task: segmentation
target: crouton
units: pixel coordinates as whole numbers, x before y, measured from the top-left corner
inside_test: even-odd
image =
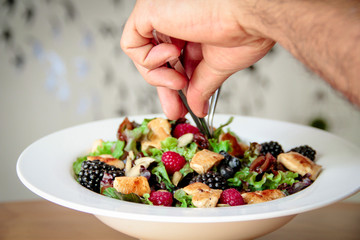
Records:
[[[150,130],[149,135],[148,133],[147,139],[141,142],[141,147],[143,151],[149,148],[150,147],[154,147],[160,149],[161,147],[161,141],[162,141],[171,136],[171,125],[168,120],[161,118],[157,118],[152,120],[147,125]]]
[[[142,196],[147,193],[150,194],[151,190],[147,179],[146,178],[142,176],[137,176],[139,177],[116,177],[113,183],[113,187],[119,192],[126,194],[134,193],[140,196]]]

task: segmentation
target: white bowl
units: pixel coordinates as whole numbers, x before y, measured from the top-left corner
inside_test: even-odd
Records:
[[[106,140],[115,140],[118,126],[121,122],[121,118],[98,121],[77,126],[60,131],[40,139],[25,149],[19,158],[17,165],[18,176],[25,186],[35,193],[48,200],[63,206],[80,211],[93,214],[104,223],[113,228],[130,236],[142,239],[239,239],[251,239],[259,237],[280,228],[298,214],[332,204],[349,196],[360,190],[360,149],[354,145],[330,133],[313,128],[284,122],[248,117],[236,116],[229,128],[235,132],[244,140],[248,142],[261,142],[273,140],[278,141],[286,151],[295,146],[307,144],[313,147],[317,152],[317,163],[323,166],[323,170],[313,184],[302,191],[284,198],[264,203],[249,205],[208,209],[188,209],[169,207],[152,206],[122,201],[97,194],[83,187],[75,181],[72,170],[72,164],[78,156],[85,155],[91,146],[93,141],[100,138]],[[216,126],[226,122],[231,115],[216,115],[214,121]],[[143,115],[128,118],[141,123],[144,118],[151,118],[159,115]]]

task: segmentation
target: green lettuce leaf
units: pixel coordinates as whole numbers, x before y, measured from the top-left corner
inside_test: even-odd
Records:
[[[187,161],[190,161],[196,153],[198,149],[198,145],[194,142],[192,142],[186,149],[185,147],[185,151],[183,155]]]
[[[112,153],[112,149],[114,145],[115,144],[117,144],[113,141],[105,141],[104,143],[103,141],[101,145],[97,147],[97,150],[89,154],[91,156],[96,156],[104,154],[108,154],[111,155]]]
[[[221,134],[222,132],[223,134],[223,128],[229,125],[233,121],[233,117],[230,117],[228,121],[224,124],[220,125],[214,132],[213,137],[215,139],[219,139],[219,137]]]
[[[161,162],[161,159],[163,152],[162,150],[155,148],[150,148],[146,151],[143,151],[144,156],[149,157],[155,158],[156,162]]]
[[[161,146],[162,152],[171,151],[175,152],[179,154],[184,157],[187,161],[190,161],[197,151],[198,148],[196,143],[194,142],[193,142],[187,147],[178,147],[178,139],[177,139],[173,137],[168,137],[168,138],[161,142]]]
[[[284,183],[291,185],[297,181],[298,174],[290,171],[278,171],[278,174],[276,176],[272,173],[264,173],[261,179],[257,180],[258,173],[256,172],[250,171],[248,167],[246,167],[235,173],[234,177],[227,180],[229,185],[233,187],[238,187],[242,186],[244,190],[257,191],[268,189],[276,189],[280,185]],[[244,181],[247,184],[243,184]]]
[[[244,164],[250,165],[260,154],[261,149],[261,145],[255,142],[251,143],[248,149],[244,152],[244,158],[240,160]]]
[[[218,142],[216,139],[209,139],[209,143],[212,151],[218,153],[223,150],[224,151],[228,152],[231,151],[231,145],[229,141],[227,140]]]
[[[126,142],[122,141],[116,140],[118,141],[107,141],[103,142],[100,146],[99,145],[96,151],[89,153],[89,156],[97,156],[105,154],[111,155],[115,158],[119,158],[123,155],[124,151],[123,151],[125,143]]]
[[[81,166],[82,162],[83,162],[87,160],[87,156],[83,156],[83,157],[76,158],[78,159],[74,162],[73,163],[73,170],[76,175],[78,175],[81,170]]]
[[[178,141],[179,140],[173,137],[169,137],[167,138],[161,142],[161,148],[164,152],[167,151],[172,151],[177,148]]]
[[[149,200],[150,194],[146,194],[148,193],[144,194],[141,200],[142,200],[142,203],[150,205],[153,205],[153,203]]]
[[[174,198],[181,203],[176,205],[177,207],[190,208],[197,208],[193,205],[192,200],[192,196],[185,193],[187,192],[183,191],[185,190],[179,189],[174,192]]]
[[[186,163],[182,169],[181,168],[179,172],[183,175],[184,178],[187,174],[194,172],[195,171],[191,168],[189,163]]]
[[[133,151],[135,155],[136,154],[138,153],[137,145],[138,141],[148,134],[149,133],[149,129],[147,126],[151,119],[144,119],[141,125],[138,127],[131,130],[126,129],[124,132],[124,136],[125,135],[127,139],[127,143],[125,147],[125,150],[128,152]]]
[[[115,188],[111,187],[107,188],[106,188],[103,193],[104,195],[109,197],[125,201],[138,203],[142,203],[141,197],[134,193],[126,194],[121,193],[117,191],[116,190]]]
[[[118,141],[115,143],[115,147],[112,153],[112,156],[115,158],[119,159],[124,153],[123,149],[124,151],[125,142],[123,141]]]
[[[169,189],[170,193],[175,187],[172,183],[169,177],[165,168],[165,166],[161,161],[157,163],[159,164],[151,170],[151,173],[156,175],[158,179],[159,183],[164,182],[165,185],[168,191]]]

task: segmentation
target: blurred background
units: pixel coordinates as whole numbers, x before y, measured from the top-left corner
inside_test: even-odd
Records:
[[[143,80],[128,57],[123,53],[119,45],[123,26],[136,1],[114,0],[101,1],[89,0],[72,1],[68,0],[0,0],[0,150],[1,154],[0,181],[0,202],[27,200],[40,198],[23,187],[16,174],[16,161],[23,150],[34,141],[58,130],[91,121],[122,116],[156,113],[162,112],[155,89]],[[286,121],[322,128],[360,146],[360,109],[350,104],[328,85],[308,70],[280,46],[276,45],[268,55],[253,66],[234,75],[223,86],[220,100],[216,112],[260,117]],[[346,201],[360,201],[360,197],[358,193]]]

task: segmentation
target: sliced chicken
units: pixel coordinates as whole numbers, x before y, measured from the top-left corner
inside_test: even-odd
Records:
[[[242,193],[241,196],[242,196],[245,203],[248,204],[253,204],[265,202],[281,198],[286,196],[283,192],[277,189],[272,189],[274,190],[269,189],[269,190],[258,191],[252,192]]]
[[[194,205],[195,206],[199,208],[209,208],[216,207],[222,192],[222,190],[214,189],[212,189],[205,184],[199,182],[195,182],[183,188],[183,189],[187,194],[192,196],[192,201]]]
[[[118,159],[113,157],[112,155],[104,154],[103,155],[95,156],[89,156],[88,155],[87,160],[93,161],[94,160],[100,160],[102,162],[106,163],[106,164],[114,166],[121,169],[124,169],[125,165],[124,162]]]
[[[223,158],[224,160],[224,156],[220,154],[210,151],[206,149],[203,149],[195,154],[190,162],[190,167],[200,174],[204,174],[214,166],[220,163]]]
[[[311,180],[315,180],[319,174],[322,168],[322,166],[315,163],[308,158],[296,152],[290,152],[286,153],[278,154],[277,161],[282,164],[288,169],[294,172],[296,172],[303,176],[307,173],[311,175],[310,178]]]

